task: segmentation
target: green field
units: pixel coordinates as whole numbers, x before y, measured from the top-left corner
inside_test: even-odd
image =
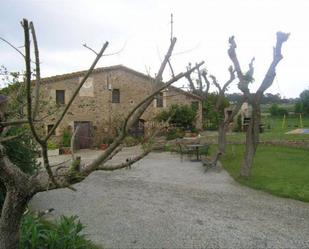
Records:
[[[264,132],[260,134],[260,141],[292,141],[305,142],[309,142],[309,134],[284,134],[287,132],[296,129],[300,128],[300,122],[299,117],[287,117],[284,122],[283,116],[282,118],[276,118],[268,116],[264,116],[262,119],[262,123],[263,123],[265,127]],[[241,132],[236,133],[232,133],[227,135],[227,140],[231,142],[239,142],[245,140],[245,133]],[[309,128],[309,117],[302,117],[302,122],[303,128]]]
[[[284,122],[282,118],[276,118],[268,116],[263,116],[263,122],[265,125],[265,131],[260,134],[260,141],[269,142],[279,142],[275,144],[285,145],[286,146],[269,145],[259,144],[255,158],[251,177],[247,180],[239,178],[240,168],[242,164],[245,145],[240,142],[245,142],[245,132],[235,132],[227,134],[227,141],[233,145],[227,145],[227,153],[221,160],[224,167],[234,179],[244,185],[271,193],[278,196],[287,197],[309,202],[309,150],[300,148],[292,148],[291,145],[300,144],[304,147],[309,144],[309,134],[284,134],[289,131],[300,128],[300,122],[299,117],[287,117]],[[216,132],[205,132],[205,142],[215,144],[217,137]],[[309,118],[302,117],[302,123],[304,128],[309,128]],[[212,155],[215,151],[216,145],[212,145]]]
[[[278,196],[291,198],[309,202],[309,155],[308,150],[304,149],[272,146],[259,145],[254,161],[252,172],[252,176],[248,179],[239,178],[239,174],[244,152],[244,145],[228,145],[226,156],[224,156],[221,161],[224,167],[235,180],[247,186],[268,192]]]

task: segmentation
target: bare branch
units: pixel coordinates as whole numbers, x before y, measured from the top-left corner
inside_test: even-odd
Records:
[[[194,92],[196,89],[191,77],[191,74],[187,75],[186,77],[189,82],[189,85],[192,91]],[[189,65],[187,67],[187,71],[191,69],[191,63],[189,63]]]
[[[156,79],[157,82],[161,82],[162,80],[163,70],[164,72],[165,67],[169,60],[172,54],[172,52],[174,48],[175,44],[177,40],[175,37],[171,40],[171,43],[167,53],[165,56],[165,57],[158,72]]]
[[[44,158],[44,166],[46,170],[51,181],[57,186],[57,184],[54,177],[49,165],[48,157],[47,152],[47,143],[41,140],[38,135],[34,126],[33,120],[32,117],[32,109],[31,88],[31,69],[30,48],[30,44],[29,27],[28,20],[24,19],[23,20],[22,25],[24,30],[25,46],[25,53],[26,75],[26,83],[27,105],[27,117],[31,132],[36,141],[41,145],[43,158]]]
[[[170,68],[172,75],[172,77],[175,77],[174,71],[171,64],[170,59],[168,60],[168,64]]]
[[[27,124],[28,122],[28,120],[12,120],[14,121],[10,121],[0,122],[0,126],[3,127],[5,127],[15,125],[20,125]]]
[[[119,54],[125,49],[126,45],[127,42],[125,42],[122,48],[119,50],[115,52],[106,54],[103,54],[102,57],[111,56]],[[95,54],[98,55],[98,54],[95,50],[90,47],[85,43],[84,45],[83,43],[83,46],[91,51]]]
[[[232,66],[231,65],[228,69],[229,73],[230,73],[230,77],[228,81],[223,85],[222,90],[224,92],[225,92],[230,84],[234,81],[235,77],[234,71],[235,72]],[[251,78],[253,76],[253,72],[252,74]]]
[[[5,153],[4,147],[0,144],[0,178],[3,183],[4,183],[6,187],[11,186],[9,187],[20,188],[25,188],[28,186],[26,186],[29,181],[28,176],[24,173],[16,166],[12,163],[11,162]]]
[[[273,60],[262,82],[262,83],[257,92],[257,94],[261,97],[266,89],[267,89],[271,86],[276,75],[276,67],[283,57],[281,53],[281,51],[283,43],[287,41],[289,37],[290,34],[289,33],[277,32],[277,38],[276,45],[273,50],[274,51],[273,56]]]
[[[128,161],[121,164],[115,165],[106,165],[100,166],[100,167],[96,169],[98,170],[111,171],[120,169],[125,168],[132,165],[133,164],[137,162],[143,158],[150,153],[151,150],[147,149],[148,150],[143,150],[145,151],[141,154],[137,156],[132,159],[126,160]]]
[[[213,75],[208,76],[212,79],[213,86],[214,84],[218,90],[218,94],[220,94],[222,90],[220,85],[217,81],[216,77]]]
[[[84,45],[83,43],[83,46],[91,51],[96,55],[98,56],[98,54],[95,50],[88,46],[87,46],[86,42]]]
[[[25,40],[25,54],[26,74],[26,83],[27,103],[27,117],[30,128],[33,135],[36,141],[41,145],[43,144],[42,140],[39,137],[36,131],[33,123],[32,114],[32,107],[31,86],[31,69],[30,46],[29,25],[27,20],[23,19],[24,36]]]
[[[25,58],[25,56],[18,48],[13,45],[8,41],[5,39],[1,37],[0,36],[0,40],[1,40],[6,43],[15,50],[24,58]]]
[[[34,99],[35,101],[32,116],[32,120],[35,120],[35,116],[36,117],[39,105],[39,95],[41,80],[40,69],[40,65],[39,52],[37,40],[34,26],[32,22],[30,22],[30,29],[32,34],[32,38],[34,47],[35,59],[36,71],[35,76],[36,74],[35,88]]]
[[[105,161],[111,160],[112,158],[120,152],[122,151],[123,147],[121,144],[120,146],[115,149],[109,156]]]
[[[199,89],[202,93],[203,91],[203,85],[201,73],[199,69],[200,68],[197,69],[198,75]]]
[[[22,132],[18,134],[17,135],[5,137],[1,139],[0,138],[0,143],[1,143],[13,140],[17,138],[19,138],[25,134],[25,132]]]
[[[244,93],[248,95],[250,94],[248,86],[248,83],[245,79],[240,66],[236,53],[236,48],[237,46],[233,36],[232,35],[229,39],[229,42],[230,46],[228,50],[228,54],[233,63],[233,64],[239,80],[238,86],[240,90]]]
[[[121,53],[125,48],[127,43],[127,41],[126,41],[121,49],[115,52],[110,53],[106,54],[101,55],[103,56],[103,57],[116,55]]]
[[[204,96],[206,99],[209,92],[210,86],[210,82],[207,77],[207,71],[205,68],[203,71],[202,69],[201,75],[203,78],[206,84],[206,88],[204,92]]]

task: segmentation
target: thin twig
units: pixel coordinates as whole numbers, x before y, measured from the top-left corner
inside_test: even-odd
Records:
[[[6,43],[15,50],[24,58],[25,58],[25,56],[18,48],[13,45],[8,41],[5,39],[1,37],[0,36],[0,40],[1,40]]]

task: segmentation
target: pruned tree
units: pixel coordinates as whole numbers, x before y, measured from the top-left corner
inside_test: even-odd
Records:
[[[208,94],[210,89],[210,84],[211,84],[207,76],[208,73],[206,69],[200,69],[200,67],[198,67],[196,71],[197,71],[197,78],[194,83],[194,81],[190,74],[186,75],[186,79],[188,80],[189,84],[189,88],[192,93],[197,95],[204,99],[204,100],[207,99]],[[192,65],[190,62],[187,67],[187,71],[193,70],[192,69]]]
[[[198,68],[197,73],[198,77],[195,85],[193,80],[190,74],[186,77],[189,83],[189,87],[192,92],[202,97],[204,101],[208,101],[210,87],[211,83],[217,88],[217,93],[214,104],[213,108],[213,112],[217,114],[219,118],[218,119],[218,153],[222,154],[225,153],[226,137],[226,133],[228,129],[228,126],[237,114],[240,108],[242,103],[238,103],[233,110],[230,116],[225,117],[224,112],[224,108],[221,108],[225,99],[225,95],[226,91],[235,78],[235,71],[231,65],[228,69],[230,77],[225,83],[222,87],[214,75],[209,75],[209,78],[211,78],[211,82],[208,78],[208,74],[206,69],[200,70]],[[190,63],[187,68],[188,69],[192,68]]]
[[[42,152],[44,169],[40,170],[34,175],[28,175],[22,171],[10,161],[2,145],[0,143],[0,178],[4,183],[6,190],[6,195],[0,218],[0,249],[17,249],[19,241],[19,228],[22,216],[29,201],[36,193],[42,192],[53,189],[64,188],[69,188],[74,190],[73,184],[82,181],[93,172],[99,170],[114,170],[126,167],[141,159],[149,152],[151,147],[146,148],[143,153],[128,161],[118,165],[109,165],[105,163],[120,150],[119,148],[131,127],[132,127],[152,102],[157,94],[178,80],[189,75],[203,64],[202,62],[186,72],[177,74],[165,83],[162,82],[162,74],[171,56],[177,38],[173,38],[167,53],[161,65],[153,84],[154,88],[152,93],[135,106],[126,117],[119,134],[105,152],[100,155],[91,163],[84,165],[82,159],[76,157],[67,168],[62,166],[52,168],[49,162],[47,152],[47,144],[52,134],[59,125],[67,113],[83,85],[92,72],[108,46],[108,41],[104,44],[99,52],[96,52],[96,57],[91,66],[83,78],[49,133],[45,136],[41,137],[37,131],[35,119],[37,115],[40,95],[39,92],[41,82],[40,75],[40,70],[39,51],[33,23],[23,19],[22,24],[25,42],[24,44],[25,54],[21,53],[25,61],[25,79],[27,107],[27,120],[17,120],[0,122],[2,126],[7,127],[14,125],[26,124],[29,125],[32,135],[35,140],[41,147]],[[31,56],[30,40],[32,40],[34,47],[36,74],[34,90],[34,96],[32,96],[33,91],[32,87]],[[30,30],[32,38],[30,39]]]
[[[218,96],[214,107],[215,112],[220,112],[220,107],[222,104],[224,100],[226,91],[235,78],[234,70],[232,66],[231,65],[228,69],[230,76],[228,80],[226,82],[221,88],[221,86],[218,82],[215,76],[211,75],[209,76],[212,80],[213,85],[217,88],[218,92]],[[225,117],[224,113],[221,115],[223,116],[219,122],[218,127],[218,154],[220,153],[221,154],[225,153],[226,138],[226,134],[228,127],[229,123],[233,119]]]
[[[246,146],[244,158],[243,163],[241,170],[240,175],[244,177],[250,177],[253,161],[259,141],[259,132],[261,120],[261,111],[260,106],[262,98],[264,93],[272,84],[276,75],[276,67],[283,57],[281,53],[283,43],[287,41],[289,37],[289,33],[277,32],[276,37],[276,44],[273,50],[273,59],[263,80],[256,93],[250,93],[249,84],[252,79],[253,67],[254,58],[249,65],[250,69],[245,75],[242,71],[236,53],[236,43],[233,35],[229,40],[230,48],[229,46],[228,52],[229,56],[232,61],[238,77],[239,81],[238,87],[242,92],[247,101],[252,105],[252,113],[249,125],[247,130],[246,137]]]

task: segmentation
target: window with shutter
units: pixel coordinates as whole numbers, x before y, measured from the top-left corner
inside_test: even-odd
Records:
[[[120,103],[120,90],[118,89],[113,89],[112,92],[112,103]]]

